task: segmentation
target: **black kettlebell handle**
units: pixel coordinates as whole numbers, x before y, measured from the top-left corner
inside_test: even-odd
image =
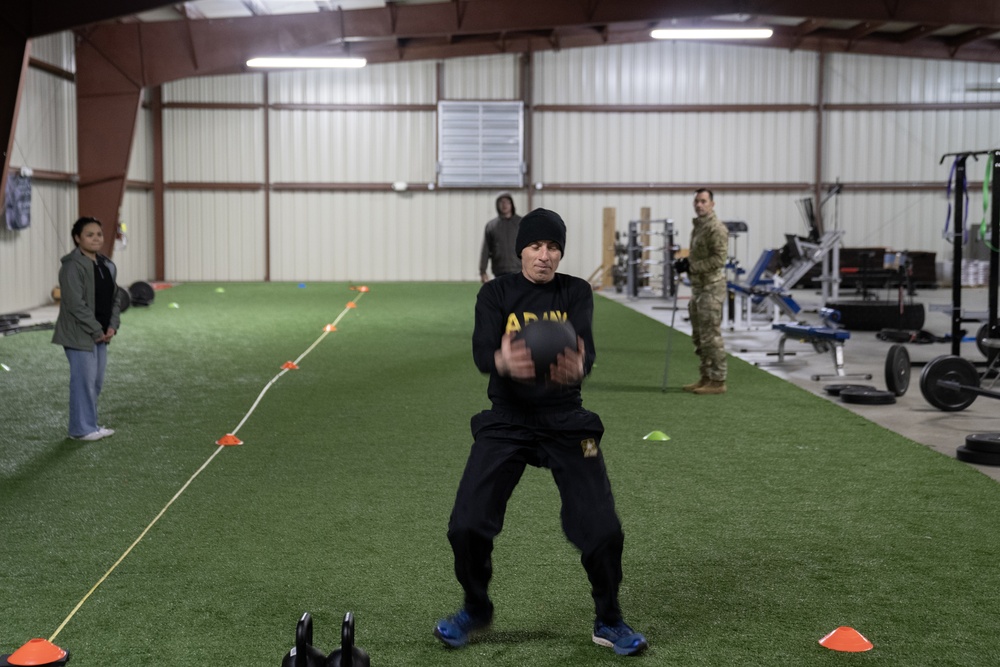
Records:
[[[305,612],[297,624],[296,629],[296,653],[294,663],[294,667],[308,667],[307,661],[308,657],[308,647],[312,645],[313,629],[311,614],[309,612]]]
[[[342,625],[341,650],[341,667],[353,667],[354,663],[353,659],[354,655],[353,649],[355,628],[354,618],[352,612],[347,612]]]

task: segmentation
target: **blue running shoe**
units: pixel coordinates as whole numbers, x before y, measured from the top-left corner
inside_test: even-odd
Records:
[[[491,623],[491,619],[478,619],[471,616],[466,609],[462,608],[453,615],[438,621],[434,630],[434,636],[448,646],[454,648],[460,648],[467,644],[472,633],[487,628]]]
[[[642,634],[635,631],[622,620],[610,625],[598,620],[594,624],[593,641],[598,645],[613,648],[616,654],[626,656],[639,654],[648,647],[648,642]]]

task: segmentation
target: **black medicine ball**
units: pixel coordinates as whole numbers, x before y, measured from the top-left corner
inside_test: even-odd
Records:
[[[515,336],[515,340],[523,340],[530,352],[535,365],[536,376],[540,379],[548,376],[550,365],[557,362],[557,355],[564,352],[566,348],[577,350],[577,337],[574,328],[568,321],[538,320],[527,324],[524,329]]]

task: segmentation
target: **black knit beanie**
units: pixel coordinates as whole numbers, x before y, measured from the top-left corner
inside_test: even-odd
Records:
[[[536,208],[521,219],[515,244],[515,251],[520,258],[522,249],[537,241],[551,241],[556,243],[564,255],[565,250],[566,226],[561,217],[553,211],[541,208]]]

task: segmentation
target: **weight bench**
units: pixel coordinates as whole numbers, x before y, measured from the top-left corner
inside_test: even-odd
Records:
[[[812,375],[814,381],[832,378],[844,378],[848,377],[844,369],[844,344],[850,337],[850,331],[824,326],[811,326],[803,324],[777,323],[772,325],[772,330],[782,331],[778,346],[778,362],[784,362],[784,347],[787,339],[792,338],[812,345],[817,352],[831,351],[836,371],[836,375]],[[855,375],[864,379],[871,379],[871,374],[859,374]]]
[[[737,280],[727,281],[727,289],[741,300],[740,312],[747,328],[752,328],[752,318],[753,306],[766,300],[771,301],[775,308],[774,320],[778,319],[779,311],[791,319],[797,315],[801,309],[788,292],[784,292],[767,271],[773,259],[779,251],[772,249],[764,249],[753,268],[746,274],[743,280]]]

